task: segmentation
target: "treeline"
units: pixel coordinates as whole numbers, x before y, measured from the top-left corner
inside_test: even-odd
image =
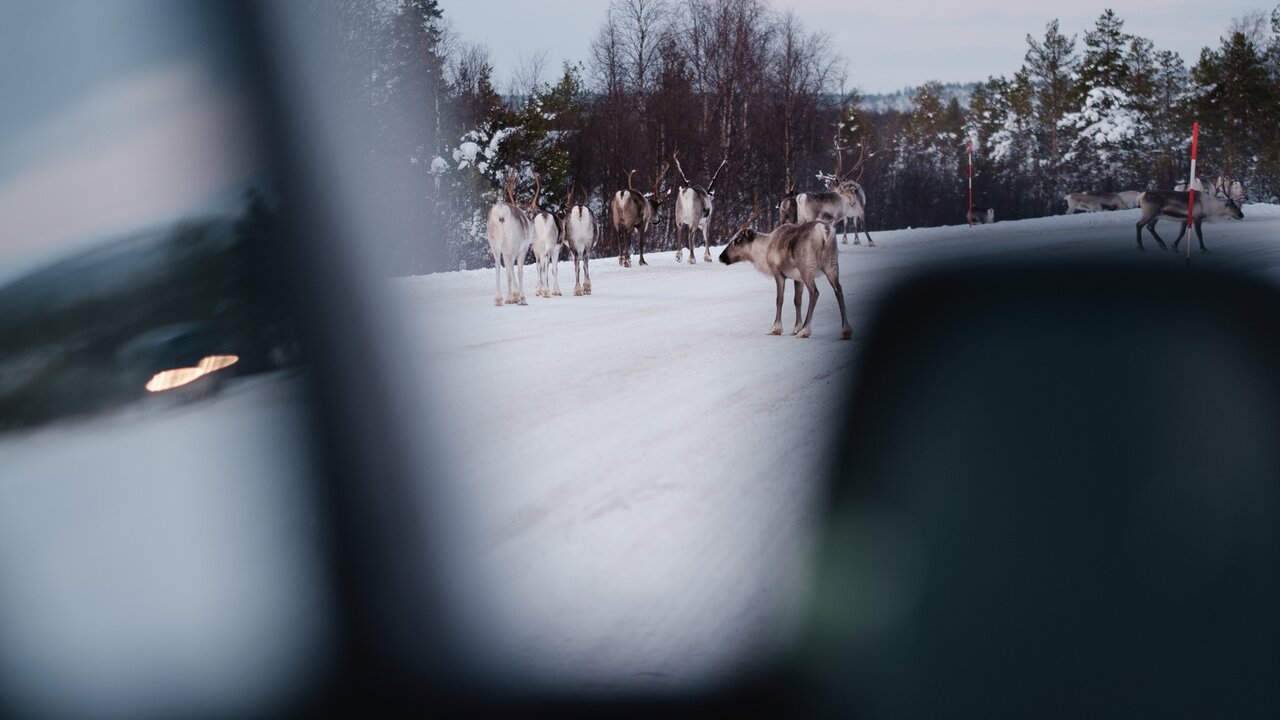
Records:
[[[767,0],[612,0],[584,61],[559,68],[549,81],[540,55],[526,58],[505,88],[496,87],[488,50],[456,36],[435,0],[317,0],[312,9],[338,45],[357,135],[382,169],[378,196],[388,203],[411,203],[419,232],[407,232],[386,270],[393,275],[488,266],[492,261],[485,236],[485,213],[501,193],[508,169],[517,169],[521,201],[532,195],[532,169],[541,174],[543,206],[557,209],[571,186],[585,189],[602,219],[606,195],[625,185],[631,169],[637,189],[652,190],[660,168],[678,150],[689,180],[704,185],[723,158],[730,163],[718,182],[712,236],[719,243],[759,205],[766,223],[776,218],[776,204],[786,188],[820,189],[819,175],[835,169],[835,142],[847,148],[845,168],[863,153],[870,230],[959,223],[965,215],[966,138],[975,141],[975,202],[996,208],[997,220],[1061,213],[1066,192],[1171,187],[1186,171],[1192,119],[1201,121],[1201,169],[1240,177],[1253,201],[1274,199],[1280,189],[1280,9],[1234,19],[1216,48],[1205,48],[1194,65],[1125,30],[1123,20],[1108,9],[1081,38],[1064,34],[1055,19],[1038,36],[1028,35],[1024,64],[1013,75],[988,78],[964,106],[932,81],[918,88],[909,111],[865,111],[828,34],[803,27],[793,14],[774,9]],[[669,212],[663,213],[652,247],[674,248]],[[662,190],[673,188],[680,177],[672,164]],[[610,237],[598,252],[617,252]]]

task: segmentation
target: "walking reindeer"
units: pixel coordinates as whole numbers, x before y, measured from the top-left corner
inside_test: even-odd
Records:
[[[787,223],[766,234],[758,234],[749,227],[760,214],[759,209],[733,236],[720,255],[720,262],[730,265],[746,259],[760,272],[773,278],[776,285],[776,318],[769,334],[780,335],[782,331],[782,310],[786,280],[791,279],[795,284],[794,301],[796,320],[792,335],[805,339],[811,336],[811,323],[818,296],[816,277],[819,272],[826,276],[835,294],[841,317],[840,340],[851,339],[852,331],[848,323],[845,303],[839,277],[838,251],[832,226],[825,222],[814,220],[798,225]],[[800,311],[803,289],[809,290],[809,301],[807,313],[802,324]]]
[[[600,234],[596,216],[588,205],[588,197],[586,191],[582,191],[582,203],[574,204],[574,194],[571,186],[569,191],[564,229],[564,242],[574,259],[575,285],[574,296],[591,295],[591,283],[589,273],[589,254]],[[580,258],[582,270],[585,275],[585,283],[581,281],[579,266]]]
[[[494,203],[489,212],[487,222],[488,237],[495,264],[495,280],[496,286],[495,305],[500,306],[504,304],[502,292],[501,277],[505,268],[508,292],[504,302],[527,305],[523,289],[523,266],[532,238],[532,224],[528,211],[517,203],[514,196],[516,179],[514,169],[509,172],[506,184],[507,202]]]
[[[627,173],[627,189],[617,191],[611,199],[609,206],[611,224],[620,246],[619,264],[625,267],[631,267],[631,235],[634,230],[638,238],[639,265],[647,265],[643,253],[646,234],[653,225],[658,208],[669,197],[669,193],[658,194],[670,165],[664,162],[655,178],[652,192],[643,194],[634,189],[632,182],[635,169]]]
[[[538,203],[540,196],[540,176],[534,171],[535,189],[528,207],[529,214],[533,217],[532,226],[532,247],[538,269],[538,285],[536,293],[539,297],[561,296],[558,281],[558,268],[561,251],[561,229],[560,220],[552,213],[538,211]],[[554,288],[552,281],[554,275]]]
[[[711,262],[709,234],[709,225],[714,195],[714,187],[720,173],[727,164],[727,158],[723,160],[711,178],[705,189],[690,182],[683,170],[676,151],[673,158],[684,184],[678,188],[674,217],[677,247],[675,258],[677,263],[682,262],[682,254],[685,246],[681,239],[681,229],[685,230],[689,253],[689,264],[696,264],[694,251],[695,231],[701,230],[704,241],[704,262]]]
[[[859,159],[849,171],[843,171],[843,153],[847,148],[841,146],[838,135],[835,140],[836,158],[836,172],[828,181],[828,191],[812,193],[801,193],[795,197],[797,224],[813,220],[822,220],[833,225],[840,224],[845,235],[841,242],[847,244],[849,221],[853,221],[854,245],[860,245],[859,229],[866,234],[869,247],[874,247],[875,243],[866,229],[865,218],[866,196],[860,181],[865,165],[865,145],[861,146]],[[856,171],[856,177],[849,178]]]
[[[1162,250],[1166,245],[1155,230],[1156,223],[1163,216],[1180,220],[1180,231],[1172,246],[1175,252],[1181,240],[1187,232],[1187,222],[1191,193],[1182,191],[1150,190],[1142,194],[1140,202],[1142,213],[1137,225],[1137,249],[1143,250],[1142,231],[1145,226]],[[1219,195],[1213,192],[1196,193],[1192,218],[1201,253],[1209,253],[1203,242],[1201,226],[1205,219],[1214,220],[1220,218],[1243,219],[1243,212],[1230,195]]]

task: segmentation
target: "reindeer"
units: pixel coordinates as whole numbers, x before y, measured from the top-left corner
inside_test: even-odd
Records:
[[[1244,204],[1245,192],[1242,183],[1225,174],[1223,174],[1212,180],[1203,177],[1197,178],[1197,194],[1215,195],[1219,197],[1229,197],[1238,205]],[[1187,181],[1181,181],[1175,185],[1175,190],[1183,192],[1187,191]]]
[[[540,175],[534,171],[535,188],[534,194],[530,201],[527,212],[533,217],[532,234],[532,247],[538,269],[538,285],[536,293],[539,297],[561,296],[558,281],[558,266],[560,257],[562,232],[559,218],[549,212],[539,212],[537,206],[540,196]],[[554,288],[551,280],[554,275]]]
[[[704,262],[711,262],[709,234],[709,224],[714,196],[714,187],[720,173],[727,164],[727,158],[723,159],[705,189],[692,184],[684,173],[676,152],[672,155],[684,184],[678,188],[674,219],[676,231],[677,251],[675,257],[677,263],[681,262],[684,245],[681,241],[681,228],[685,228],[689,252],[689,264],[695,264],[694,244],[696,231],[701,229],[704,241]]]
[[[1067,214],[1073,214],[1079,212],[1097,212],[1105,210],[1114,210],[1125,209],[1125,203],[1120,194],[1114,193],[1092,192],[1070,193],[1063,198],[1067,204]]]
[[[797,195],[794,181],[788,185],[784,195],[778,206],[779,214],[779,224],[796,224],[798,219],[797,208]]]
[[[532,237],[532,224],[527,210],[517,203],[514,196],[516,179],[514,169],[509,172],[506,184],[507,202],[497,202],[489,211],[487,225],[489,243],[495,262],[495,280],[496,286],[495,305],[502,307],[504,300],[501,290],[501,275],[505,267],[508,291],[505,302],[528,305],[523,290],[523,268]]]
[[[638,237],[639,265],[647,265],[643,255],[644,240],[648,231],[653,225],[658,208],[668,197],[669,193],[658,194],[669,165],[664,162],[655,178],[652,193],[642,194],[634,189],[632,181],[635,170],[630,171],[627,175],[628,186],[626,190],[619,190],[612,197],[609,208],[612,227],[619,240],[620,247],[619,264],[625,267],[631,267],[630,241],[632,231],[636,232]]]
[[[600,233],[596,217],[587,203],[587,192],[583,191],[583,202],[575,205],[573,191],[571,186],[566,205],[567,210],[564,226],[564,242],[573,256],[575,276],[575,296],[591,295],[591,283],[589,275],[589,254]],[[581,257],[582,269],[586,277],[585,283],[580,282],[579,263]]]
[[[989,224],[994,222],[994,209],[975,206],[971,210],[967,212],[966,217],[967,222],[971,224]]]
[[[1138,207],[1140,203],[1142,192],[1133,190],[1122,191],[1117,194],[1120,200],[1122,209],[1133,209]]]
[[[848,220],[854,220],[854,245],[860,245],[859,229],[867,235],[868,246],[875,247],[874,241],[866,230],[865,221],[866,196],[860,182],[865,161],[865,145],[863,145],[858,161],[847,173],[842,171],[842,158],[845,148],[840,146],[838,135],[835,139],[836,155],[836,171],[829,181],[827,192],[803,193],[796,196],[796,222],[803,223],[812,220],[822,220],[833,225],[841,224],[844,236],[841,241],[847,245]],[[848,178],[855,170],[859,173],[854,179]]]
[[[1181,220],[1180,231],[1172,246],[1175,252],[1186,231],[1190,193],[1181,191],[1151,190],[1142,194],[1141,202],[1142,214],[1137,224],[1137,249],[1143,250],[1142,231],[1145,226],[1162,250],[1167,248],[1155,229],[1156,222],[1163,216]],[[1224,217],[1243,219],[1243,212],[1231,197],[1221,196],[1210,193],[1196,193],[1194,213],[1192,217],[1201,252],[1208,253],[1203,241],[1201,226],[1204,219],[1213,220]]]
[[[822,221],[808,221],[799,225],[786,223],[767,234],[758,234],[749,227],[761,213],[757,209],[754,215],[736,232],[720,255],[720,261],[728,266],[746,259],[761,273],[774,278],[777,292],[775,321],[768,334],[780,335],[782,331],[782,310],[786,279],[795,281],[795,299],[796,323],[792,334],[799,338],[811,337],[811,323],[818,296],[816,276],[819,271],[825,274],[835,293],[841,316],[841,340],[851,339],[852,330],[847,321],[846,308],[839,277],[838,250],[832,225]],[[801,297],[805,288],[809,290],[809,305],[803,324],[800,318]]]

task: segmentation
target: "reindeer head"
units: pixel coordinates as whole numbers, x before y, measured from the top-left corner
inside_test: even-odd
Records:
[[[757,206],[753,215],[739,229],[730,239],[719,257],[720,262],[727,265],[733,264],[742,260],[749,260],[752,245],[759,235],[750,227],[760,215],[760,210]]]
[[[798,217],[798,208],[796,198],[797,195],[794,181],[786,187],[786,191],[778,207],[780,219],[781,223],[787,223],[796,224]]]
[[[1235,219],[1243,219],[1243,213],[1241,208],[1233,198],[1228,196],[1224,198],[1227,213],[1228,217]]]
[[[653,182],[653,188],[651,192],[645,195],[655,215],[660,205],[669,199],[671,192],[670,188],[660,194],[659,191],[662,187],[665,176],[669,169],[669,163],[663,162]]]

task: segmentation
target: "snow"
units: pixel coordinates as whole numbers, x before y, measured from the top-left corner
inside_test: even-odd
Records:
[[[788,638],[795,624],[816,527],[818,486],[827,453],[839,442],[831,433],[875,301],[894,280],[920,267],[973,256],[1067,259],[1089,255],[1182,267],[1182,255],[1132,249],[1137,210],[876,233],[877,247],[841,245],[841,276],[855,338],[841,343],[833,293],[822,279],[812,339],[767,336],[774,310],[773,283],[745,265],[675,264],[673,252],[646,254],[651,266],[621,269],[613,256],[592,260],[593,295],[534,298],[524,307],[494,307],[492,269],[390,280],[390,320],[411,345],[407,362],[431,390],[404,390],[448,452],[423,484],[459,499],[449,510],[467,528],[448,551],[479,573],[482,591],[469,609],[488,629],[474,641],[509,673],[541,686],[585,692],[680,691],[735,673]],[[16,687],[14,700],[41,716],[167,717],[195,705],[226,715],[274,696],[302,675],[323,641],[316,565],[299,435],[301,388],[294,378],[269,376],[235,383],[209,401],[172,407],[143,404],[105,419],[0,436],[0,527],[0,675],[45,680]],[[1193,254],[1192,268],[1242,268],[1280,283],[1280,206],[1249,204],[1244,221],[1222,221],[1204,228],[1211,255]],[[572,262],[559,268],[571,288]],[[783,320],[791,328],[790,296]]]
[[[825,456],[836,442],[828,422],[843,405],[847,383],[875,300],[893,280],[914,269],[973,255],[1060,258],[1098,254],[1131,261],[1182,265],[1182,255],[1133,249],[1137,209],[1013,222],[875,233],[876,247],[841,245],[841,275],[855,340],[838,342],[839,316],[828,285],[821,279],[812,340],[767,336],[774,312],[774,284],[746,265],[676,264],[673,252],[647,253],[648,267],[619,268],[615,256],[592,260],[593,295],[530,299],[527,307],[494,307],[492,269],[393,280],[394,301],[435,393],[422,400],[424,411],[440,421],[463,517],[475,534],[456,551],[481,573],[488,592],[473,603],[491,633],[478,642],[502,661],[508,674],[551,687],[581,691],[686,689],[732,674],[789,637],[802,596],[806,550],[814,538],[816,494]],[[1211,255],[1193,255],[1193,267],[1247,268],[1280,281],[1280,207],[1248,205],[1245,221],[1219,222],[1204,228]],[[792,307],[789,293],[783,323],[791,330]],[[1159,229],[1171,241],[1175,225],[1166,221]],[[572,262],[559,269],[571,287]]]

